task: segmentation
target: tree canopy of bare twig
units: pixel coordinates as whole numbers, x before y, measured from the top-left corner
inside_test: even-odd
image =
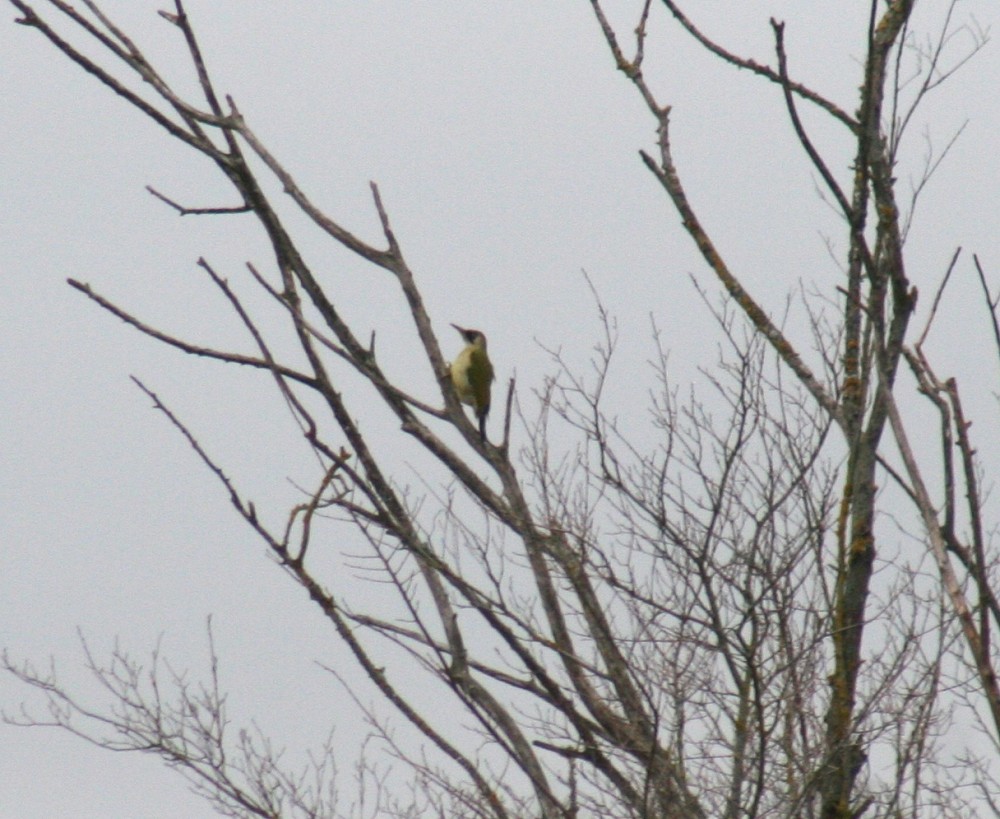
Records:
[[[499,434],[483,440],[453,387],[440,339],[377,183],[369,186],[381,236],[367,240],[315,204],[308,188],[264,142],[236,100],[219,92],[182,0],[159,14],[183,44],[200,93],[186,97],[96,2],[9,0],[25,26],[177,141],[210,161],[234,191],[229,205],[193,205],[151,188],[164,207],[194,218],[253,217],[270,244],[270,258],[249,260],[237,283],[204,258],[197,265],[245,327],[253,354],[213,348],[158,327],[102,293],[100,283],[70,279],[69,286],[137,331],[191,356],[258,371],[280,392],[316,459],[312,483],[278,523],[265,516],[153,385],[135,383],[225,489],[234,508],[349,651],[382,703],[367,718],[385,753],[411,766],[411,793],[382,793],[376,808],[346,804],[333,782],[336,753],[331,742],[304,772],[287,770],[266,736],[229,726],[214,653],[208,682],[193,683],[154,654],[146,665],[119,649],[102,662],[84,641],[86,665],[113,702],[109,710],[86,703],[49,672],[4,655],[6,670],[47,697],[49,716],[7,711],[10,722],[60,727],[104,748],[158,753],[223,815],[269,817],[362,815],[502,817],[823,817],[963,816],[992,809],[1000,775],[1000,684],[996,678],[997,562],[975,443],[956,379],[939,373],[924,342],[952,270],[969,262],[957,251],[920,329],[906,243],[917,198],[941,157],[930,159],[907,201],[894,172],[919,105],[987,42],[977,29],[964,52],[954,52],[955,3],[947,4],[938,37],[924,46],[911,30],[915,0],[871,2],[855,99],[831,100],[795,77],[795,51],[784,23],[770,20],[773,53],[766,61],[739,55],[699,27],[696,4],[644,0],[629,28],[616,27],[600,0],[588,3],[611,59],[647,109],[657,140],[639,156],[703,260],[694,278],[720,352],[698,391],[683,395],[670,379],[667,343],[654,324],[648,431],[639,434],[606,408],[615,370],[616,321],[595,298],[600,334],[591,369],[581,374],[552,351],[552,376],[539,385],[497,383],[493,406]],[[805,296],[812,336],[785,327],[751,288],[700,217],[672,141],[672,104],[646,57],[658,45],[653,26],[674,25],[733,70],[749,71],[784,104],[789,126],[843,227],[841,278],[817,298]],[[271,190],[275,184],[324,237],[394,282],[437,389],[419,396],[395,382],[374,344],[315,271]],[[408,494],[360,419],[371,394],[446,480],[418,500]],[[430,709],[412,687],[412,674],[388,670],[378,657],[387,645],[432,679],[448,707]],[[299,346],[294,360],[277,352],[275,329],[250,309],[245,286],[269,297]],[[830,120],[849,149],[850,167],[839,167],[818,148],[807,125],[816,113]],[[357,576],[391,589],[395,611],[360,607],[344,593]],[[982,748],[945,741],[948,724],[958,711],[987,737]],[[995,285],[976,258],[987,326],[997,333]],[[932,430],[916,428],[905,407],[926,399],[940,421]],[[905,556],[884,518],[919,520]],[[367,546],[364,556],[337,554],[337,531],[349,531]],[[422,739],[415,747],[397,740],[389,724],[403,719]],[[362,398],[337,375],[345,364],[371,391]],[[331,558],[361,571],[330,574]]]

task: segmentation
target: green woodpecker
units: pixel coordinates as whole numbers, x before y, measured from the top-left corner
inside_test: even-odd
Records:
[[[461,401],[473,407],[479,422],[480,437],[483,442],[486,438],[486,420],[489,412],[491,399],[491,383],[494,378],[494,371],[487,353],[487,345],[485,335],[477,330],[464,328],[451,324],[465,339],[466,345],[451,365],[450,372],[452,383]]]

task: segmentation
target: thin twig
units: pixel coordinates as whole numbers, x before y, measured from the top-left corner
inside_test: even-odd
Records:
[[[961,247],[957,247],[946,270],[945,274],[935,294],[931,309],[924,327],[915,345],[916,350],[921,349],[925,341],[937,312],[941,300],[946,286],[948,283],[957,263],[961,251]]]
[[[149,193],[175,210],[182,216],[188,215],[229,214],[234,214],[252,212],[253,208],[248,204],[237,206],[218,207],[208,208],[191,208],[183,206],[171,199],[152,187],[147,185],[146,189]]]
[[[995,297],[991,296],[985,274],[979,259],[978,254],[973,254],[973,258],[979,280],[983,291],[986,304],[990,314],[990,319],[993,330],[998,356],[1000,356],[1000,323],[997,316],[997,307],[1000,302],[1000,293]]]

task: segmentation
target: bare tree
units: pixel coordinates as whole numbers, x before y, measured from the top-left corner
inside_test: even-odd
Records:
[[[212,161],[239,197],[232,207],[191,207],[151,189],[166,205],[184,214],[253,213],[270,242],[274,259],[248,264],[246,278],[279,305],[298,342],[302,366],[273,354],[273,330],[252,314],[238,288],[203,259],[198,264],[226,298],[257,347],[253,356],[209,348],[154,327],[80,280],[69,284],[138,330],[186,353],[261,370],[284,396],[318,462],[314,483],[280,526],[270,525],[157,393],[139,384],[228,491],[232,503],[351,651],[386,703],[423,735],[418,748],[397,742],[380,711],[368,715],[388,752],[412,765],[412,793],[386,792],[371,767],[379,802],[345,809],[332,783],[334,756],[325,747],[305,773],[285,771],[265,738],[243,730],[232,740],[217,679],[196,687],[154,661],[150,670],[120,651],[103,664],[87,649],[87,663],[114,703],[106,712],[84,705],[54,675],[4,657],[6,669],[49,697],[49,719],[25,712],[8,720],[60,726],[104,747],[154,752],[185,774],[222,814],[237,816],[431,815],[481,817],[867,817],[1000,815],[992,794],[1000,768],[1000,701],[990,629],[998,616],[996,554],[989,541],[975,448],[956,382],[936,375],[920,337],[911,341],[917,294],[908,277],[904,243],[921,183],[904,209],[894,174],[905,133],[923,99],[986,42],[975,28],[966,52],[953,53],[953,4],[946,5],[939,38],[924,47],[909,34],[914,1],[871,2],[858,100],[838,104],[793,79],[782,23],[773,20],[773,65],[741,57],[709,37],[671,0],[642,3],[626,45],[597,0],[590,7],[616,64],[641,97],[659,129],[656,149],[640,154],[725,293],[719,303],[699,284],[722,347],[717,365],[704,373],[707,392],[682,398],[672,385],[657,328],[650,431],[623,427],[605,407],[614,369],[615,325],[597,299],[602,337],[590,372],[582,375],[553,354],[553,374],[529,402],[503,384],[500,441],[484,440],[463,411],[417,283],[374,183],[371,191],[383,238],[371,244],[322,211],[256,135],[233,99],[218,94],[182,2],[160,14],[186,44],[202,97],[187,100],[95,3],[12,1],[25,24],[176,139]],[[793,338],[746,288],[714,243],[690,202],[671,148],[670,107],[645,72],[647,33],[656,14],[668,18],[724,63],[752,72],[784,100],[790,124],[844,224],[843,278],[833,291],[804,298],[813,335]],[[324,235],[396,281],[440,390],[436,397],[410,395],[385,373],[373,340],[364,340],[311,268],[267,189],[273,179]],[[418,503],[405,495],[357,421],[356,396],[331,374],[334,361],[347,363],[450,480]],[[324,571],[338,526],[362,535],[368,547],[366,568],[393,589],[398,612],[363,610],[348,603],[341,579]],[[472,727],[457,736],[454,717],[420,704],[405,675],[391,675],[375,657],[389,643],[434,677]],[[834,168],[817,150],[799,114],[803,105],[824,113],[852,146],[852,168]],[[911,428],[899,406],[913,384],[938,410],[942,422],[931,432]],[[984,727],[993,747],[944,742],[949,721],[959,713]],[[889,534],[879,516],[904,504],[923,530]],[[558,451],[550,434],[555,427],[573,432],[576,448]],[[992,327],[997,302],[976,260]],[[471,456],[448,443],[457,429]],[[900,536],[919,547],[902,556]]]

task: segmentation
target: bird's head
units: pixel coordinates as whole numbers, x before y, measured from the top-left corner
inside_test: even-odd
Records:
[[[464,328],[452,323],[452,326],[460,333],[467,343],[480,347],[485,348],[486,344],[486,339],[484,334],[480,330]]]

